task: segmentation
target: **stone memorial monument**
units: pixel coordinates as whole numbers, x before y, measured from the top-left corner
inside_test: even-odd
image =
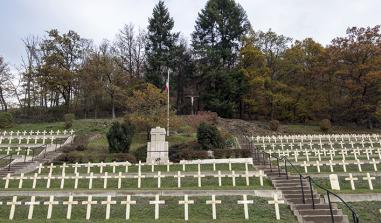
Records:
[[[168,153],[168,142],[165,141],[166,131],[164,128],[156,127],[157,128],[152,128],[150,133],[151,137],[151,141],[147,143],[147,158],[146,162],[149,163],[155,163],[162,164],[167,163],[169,162]]]

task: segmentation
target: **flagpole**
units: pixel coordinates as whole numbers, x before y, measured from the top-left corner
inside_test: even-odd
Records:
[[[170,107],[169,105],[170,101],[169,98],[170,100],[169,88],[170,90],[169,86],[169,82],[170,74],[169,76],[170,71],[168,67],[167,78],[167,86],[168,84],[167,89],[167,136],[169,136],[169,111],[170,113],[169,109]]]

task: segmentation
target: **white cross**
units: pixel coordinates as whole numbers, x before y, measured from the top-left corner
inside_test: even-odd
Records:
[[[280,220],[279,205],[280,204],[284,204],[284,200],[278,200],[278,196],[275,192],[274,196],[274,200],[270,201],[268,201],[268,204],[273,204],[275,205],[276,219],[279,220]]]
[[[116,168],[119,164],[114,161],[112,161],[114,162],[109,165],[112,166],[112,172],[115,173],[116,172]]]
[[[155,200],[153,201],[149,201],[149,204],[154,205],[155,205],[155,220],[159,219],[159,205],[161,204],[165,204],[165,201],[163,200],[159,200],[159,195],[157,195],[159,194],[155,195]]]
[[[15,179],[19,179],[19,183],[18,188],[21,189],[23,185],[23,180],[28,178],[24,177],[24,173],[22,173],[21,172],[20,177],[15,177]]]
[[[52,162],[47,168],[49,169],[49,173],[52,174],[54,168],[56,168]]]
[[[100,164],[97,165],[100,167],[100,173],[103,173],[103,167],[106,167],[108,165],[104,163],[103,164],[103,160]]]
[[[91,171],[92,164],[93,163],[89,162],[86,164],[87,170],[88,175]]]
[[[208,200],[207,199],[206,204],[211,204],[212,206],[212,215],[214,221],[216,218],[216,204],[221,204],[221,200],[217,200],[215,199],[215,195],[212,195],[212,200]]]
[[[231,171],[233,172],[229,175],[226,176],[233,178],[232,179],[232,184],[234,188],[236,185],[236,177],[240,177],[239,176],[238,174],[235,174],[235,171]]]
[[[198,187],[201,187],[201,178],[205,177],[205,175],[201,174],[200,170],[198,170],[198,174],[193,176],[196,178],[198,178]]]
[[[63,205],[67,205],[68,206],[67,210],[66,219],[71,219],[72,205],[77,205],[78,203],[78,201],[73,201],[73,196],[71,195],[70,194],[69,199],[68,201],[64,201],[63,204]]]
[[[369,173],[367,173],[366,177],[363,177],[363,180],[367,180],[368,181],[369,189],[372,190],[373,190],[373,187],[372,180],[375,180],[375,177],[371,177]]]
[[[369,163],[373,164],[374,170],[375,171],[377,171],[377,163],[375,159],[373,158],[372,157],[372,162]]]
[[[343,171],[346,172],[347,172],[346,169],[346,165],[347,165],[349,164],[344,161],[346,160],[342,160],[341,164],[340,162],[339,165],[343,166]]]
[[[250,174],[247,169],[245,172],[245,174],[242,174],[241,177],[245,177],[246,182],[246,186],[249,186],[250,184],[250,177],[254,176],[252,175],[254,174]]]
[[[119,172],[117,176],[113,177],[117,179],[118,179],[118,189],[122,188],[121,187],[122,178],[125,178],[127,176],[123,176],[122,173],[123,172]]]
[[[268,175],[264,174],[264,171],[263,170],[259,170],[259,174],[258,175],[260,179],[260,185],[263,186],[263,177],[266,177]]]
[[[50,188],[51,180],[51,179],[55,179],[55,177],[52,177],[52,174],[50,172],[47,177],[45,177],[43,178],[47,180],[46,188],[49,189]]]
[[[181,171],[178,171],[176,176],[175,174],[174,177],[175,178],[177,178],[177,182],[178,188],[181,188],[181,178],[186,176],[182,175],[181,176]]]
[[[308,167],[311,165],[305,161],[304,160],[303,164],[300,164],[300,166],[304,167],[305,173],[308,173]]]
[[[157,187],[160,188],[161,186],[161,178],[165,178],[165,175],[161,175],[161,171],[158,171],[158,174],[153,176],[155,177],[153,178],[157,178]]]
[[[59,203],[58,201],[54,201],[54,197],[55,196],[51,195],[49,201],[47,201],[42,204],[47,205],[48,205],[47,219],[51,219],[52,212],[53,206],[54,205],[58,205]]]
[[[32,185],[32,189],[35,189],[37,181],[37,179],[41,179],[42,178],[38,177],[38,173],[34,173],[34,176],[29,179],[33,179]]]
[[[62,175],[57,177],[57,179],[61,179],[60,188],[61,189],[65,188],[64,187],[64,182],[66,178],[65,174],[63,171]]]
[[[320,166],[324,165],[318,162],[320,161],[316,161],[316,164],[313,164],[314,167],[315,165],[319,174],[320,172]]]
[[[90,176],[86,176],[85,178],[89,179],[89,189],[92,189],[92,185],[93,179],[96,179],[98,177],[94,176],[93,171],[92,173],[91,171]]]
[[[33,216],[34,205],[40,205],[40,203],[38,200],[36,203],[35,198],[35,196],[31,196],[31,198],[30,202],[25,202],[25,205],[29,205],[28,218],[28,220],[31,220]]]
[[[106,205],[106,219],[108,220],[110,217],[110,213],[111,205],[115,205],[116,203],[116,201],[113,201],[111,195],[109,195],[108,194],[107,199],[106,201],[101,201],[102,206],[103,205]]]
[[[361,164],[365,164],[362,162],[358,159],[357,158],[355,164],[359,165],[358,166],[359,173],[360,172],[362,172]]]
[[[166,165],[167,169],[167,172],[170,172],[170,167],[171,163],[169,162],[168,161]]]
[[[126,220],[129,220],[130,218],[130,207],[131,209],[130,205],[132,205],[136,204],[136,201],[132,200],[131,199],[131,195],[127,195],[126,201],[121,201],[121,205],[122,204],[126,205]]]
[[[155,172],[155,164],[153,160],[151,163],[151,172]]]
[[[236,203],[243,205],[244,207],[244,213],[245,219],[249,219],[248,206],[248,204],[252,204],[255,202],[252,200],[247,200],[247,195],[245,195],[247,194],[243,195],[243,200],[236,201],[238,202]]]
[[[184,200],[180,200],[178,203],[182,205],[184,205],[184,220],[187,221],[188,221],[188,205],[193,204],[194,204],[194,200],[188,200],[188,195],[184,195]]]
[[[103,186],[105,190],[107,187],[108,178],[110,178],[110,176],[108,176],[108,172],[105,172],[104,176],[102,176],[100,177],[104,179],[104,184],[103,185],[105,186]]]
[[[7,202],[7,205],[11,205],[10,213],[9,216],[9,220],[13,220],[15,211],[16,205],[22,205],[20,204],[22,203],[17,201],[17,196],[13,196],[12,201],[13,202]]]
[[[138,188],[141,188],[141,179],[146,177],[143,175],[141,175],[141,172],[138,172],[138,175],[133,177],[138,179]]]
[[[355,190],[355,186],[354,181],[357,181],[358,179],[359,178],[354,178],[352,175],[352,173],[349,173],[349,178],[345,178],[346,181],[350,181],[352,191],[353,190]]]
[[[81,175],[80,177],[78,172],[74,174],[76,175],[75,176],[71,178],[74,179],[75,179],[74,185],[74,189],[77,189],[78,187],[78,180],[83,178]]]
[[[334,165],[335,167],[336,163],[332,163],[332,160],[329,160],[328,164],[325,164],[330,166],[330,171],[333,172],[334,172],[333,167]]]
[[[219,170],[217,175],[215,175],[213,176],[218,178],[218,183],[220,188],[222,186],[222,182],[221,178],[226,176],[227,175],[222,175],[220,170]]]
[[[66,163],[62,163],[64,164],[59,167],[62,169],[62,174],[65,174],[65,170],[67,167]]]
[[[77,161],[73,166],[74,168],[74,172],[75,174],[78,173],[78,169],[80,166]]]

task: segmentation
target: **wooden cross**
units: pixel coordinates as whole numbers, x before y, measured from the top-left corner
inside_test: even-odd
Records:
[[[159,205],[161,204],[165,204],[165,201],[163,200],[159,200],[159,195],[157,195],[159,194],[155,195],[155,200],[153,201],[149,201],[149,204],[154,205],[155,205],[155,220],[159,219]]]
[[[278,196],[275,192],[274,196],[274,200],[270,201],[268,201],[268,204],[273,204],[275,205],[276,219],[279,220],[280,220],[279,205],[280,204],[284,204],[284,200],[278,200]]]
[[[221,204],[221,200],[217,200],[215,199],[215,195],[212,195],[212,200],[208,200],[207,199],[206,204],[211,204],[212,206],[212,215],[214,221],[216,218],[216,204]]]
[[[77,205],[78,203],[78,201],[73,201],[73,196],[71,195],[70,194],[69,199],[68,201],[64,201],[63,204],[63,205],[67,205],[68,206],[67,210],[66,219],[71,219],[72,205]]]
[[[252,200],[247,200],[247,195],[243,195],[243,200],[240,200],[236,203],[240,204],[244,206],[244,213],[245,219],[249,219],[248,208],[248,204],[252,204],[255,202]]]
[[[131,199],[131,195],[127,195],[127,197],[125,201],[121,201],[121,204],[126,205],[126,220],[129,220],[130,218],[130,207],[131,209],[130,205],[132,205],[136,204],[136,201],[132,200]]]
[[[34,205],[40,205],[40,203],[38,200],[36,203],[35,198],[35,196],[31,196],[31,198],[30,202],[25,202],[25,205],[29,205],[28,218],[28,220],[31,220],[33,216]]]
[[[188,205],[193,204],[194,204],[194,200],[188,200],[188,195],[184,195],[184,200],[180,200],[178,203],[182,205],[184,205],[184,220],[187,221],[188,221]]]
[[[113,201],[111,195],[109,195],[108,194],[107,199],[106,201],[101,201],[102,206],[103,205],[106,205],[106,219],[108,220],[110,217],[110,213],[111,205],[115,205],[116,203],[116,201]]]

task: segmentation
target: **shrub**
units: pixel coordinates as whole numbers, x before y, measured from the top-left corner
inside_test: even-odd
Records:
[[[199,151],[195,150],[185,149],[186,150],[182,150],[179,157],[181,161],[182,160],[186,160],[203,159],[208,159],[208,152],[206,151]]]
[[[108,141],[110,154],[111,153],[126,153],[129,151],[132,140],[134,133],[134,127],[131,123],[127,122],[125,122],[121,124],[118,122],[114,122],[110,128],[106,136]]]
[[[269,124],[271,130],[273,131],[277,131],[279,127],[280,124],[278,120],[271,120]]]
[[[197,129],[197,140],[199,144],[200,144],[202,149],[207,150],[218,148],[223,148],[224,146],[224,140],[221,135],[219,131],[215,126],[204,123],[201,123]]]
[[[137,161],[139,161],[139,160],[143,162],[145,162],[147,157],[147,146],[145,145],[143,146],[142,146],[136,149],[133,153]]]
[[[64,115],[64,128],[67,129],[71,128],[73,124],[74,118],[75,120],[75,115],[72,113],[68,113]]]
[[[137,162],[136,158],[133,154],[127,153],[114,153],[112,157],[112,161],[120,162],[127,161],[131,163],[135,163]]]
[[[332,125],[331,127],[331,121],[328,119],[323,119],[320,123],[320,127],[321,131],[326,132],[327,132],[331,129]]]
[[[9,128],[13,126],[14,122],[12,114],[8,112],[1,112],[0,115],[0,128]]]

